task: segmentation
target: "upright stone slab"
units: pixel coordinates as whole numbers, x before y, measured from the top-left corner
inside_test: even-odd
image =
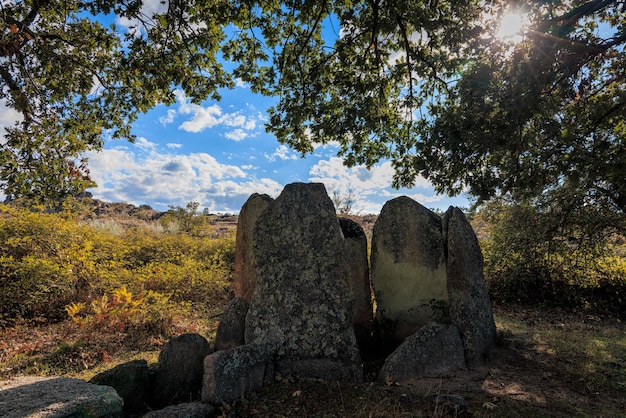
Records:
[[[345,252],[349,278],[354,299],[353,316],[353,321],[356,335],[359,346],[363,347],[368,343],[373,317],[373,311],[369,272],[369,267],[367,247],[367,238],[361,226],[356,222],[347,218],[339,218],[340,225],[342,230],[346,245]]]
[[[146,360],[136,360],[121,364],[113,368],[100,373],[92,378],[89,383],[113,387],[123,400],[123,409],[126,416],[138,416],[145,412],[151,403],[153,381],[149,367]]]
[[[252,247],[254,227],[259,216],[273,200],[270,196],[255,193],[250,196],[241,209],[238,218],[236,234],[236,242],[234,272],[234,284],[235,296],[245,298],[248,302],[251,300],[255,285],[256,279],[256,275]]]
[[[180,403],[189,402],[200,399],[202,387],[203,367],[204,358],[211,353],[208,341],[199,334],[189,333],[172,338],[168,341],[160,352],[158,360],[158,368],[154,396],[154,403],[159,407]]]
[[[323,184],[294,183],[286,186],[281,194],[258,218],[253,237],[253,244],[257,278],[256,287],[246,319],[245,339],[247,344],[266,344],[277,356],[277,361],[304,361],[298,370],[300,377],[310,377],[305,364],[316,364],[311,359],[324,359],[336,362],[341,370],[338,374],[344,378],[349,375],[351,380],[362,380],[360,358],[353,329],[352,296],[345,261],[344,240],[334,207]],[[310,375],[314,377],[316,370],[310,370]]]
[[[224,402],[230,402],[258,389],[265,384],[272,384],[274,377],[274,367],[271,354],[265,346],[251,344],[216,352],[206,357],[204,361],[204,371],[202,391],[202,401],[216,405],[220,405]]]
[[[219,323],[216,334],[214,347],[214,351],[229,349],[245,344],[244,336],[245,324],[245,319],[249,306],[248,302],[245,298],[235,297],[228,305]]]
[[[483,273],[483,256],[476,236],[470,224],[460,209],[450,206],[444,217],[444,232],[446,237],[447,257],[447,283],[450,300],[450,316],[452,323],[459,328],[464,345],[466,361],[469,366],[476,366],[484,363],[486,352],[496,344],[496,329],[487,288]]]
[[[386,338],[400,341],[430,322],[447,322],[448,294],[446,284],[446,270],[441,218],[412,199],[404,196],[389,200],[383,207],[373,229],[371,258],[372,282],[376,297],[377,307],[377,318],[382,324]]]

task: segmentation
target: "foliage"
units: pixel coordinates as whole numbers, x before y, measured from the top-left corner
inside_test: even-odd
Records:
[[[159,219],[161,225],[169,231],[179,231],[194,236],[212,236],[213,230],[210,224],[212,220],[212,216],[205,211],[200,215],[197,211],[200,202],[189,202],[184,208],[180,206],[170,206],[170,209],[164,214]]]
[[[83,225],[60,214],[36,213],[0,205],[0,285],[0,327],[10,325],[20,318],[28,320],[39,318],[44,321],[56,321],[66,318],[65,306],[98,306],[106,311],[113,305],[121,306],[139,301],[139,313],[144,321],[158,323],[158,314],[176,305],[211,303],[229,297],[234,255],[234,236],[215,239],[194,237],[184,234],[164,234],[151,229],[130,228],[114,234]],[[133,324],[139,320],[128,317]],[[135,295],[129,300],[125,299],[130,294]]]
[[[520,11],[527,12],[530,20],[522,42],[511,46],[500,42],[475,42],[478,55],[464,66],[461,78],[449,91],[444,99],[430,107],[435,119],[425,136],[423,153],[407,160],[404,169],[419,171],[430,177],[441,191],[459,191],[464,189],[483,200],[491,198],[495,193],[509,193],[518,198],[538,196],[544,191],[567,183],[594,200],[611,202],[617,211],[626,211],[625,153],[626,147],[626,86],[624,45],[626,41],[626,2],[592,1],[528,1]]]
[[[392,159],[396,171],[394,185],[413,185],[419,175],[429,178],[440,192],[458,193],[464,189],[483,200],[495,195],[536,196],[567,181],[592,198],[611,201],[619,211],[626,207],[626,184],[624,172],[626,125],[625,78],[626,2],[605,0],[529,1],[515,9],[518,2],[465,0],[431,1],[344,1],[268,2],[235,0],[203,2],[179,1],[30,1],[1,3],[0,75],[6,87],[0,91],[0,99],[22,115],[22,120],[8,130],[0,155],[0,178],[7,194],[46,200],[92,185],[82,151],[101,149],[104,137],[134,139],[130,128],[137,115],[160,103],[173,104],[177,87],[196,103],[210,96],[218,98],[218,88],[233,86],[235,77],[249,83],[253,91],[277,97],[267,128],[281,141],[304,153],[312,152],[316,143],[338,141],[345,164],[370,166],[383,159]],[[502,16],[511,11],[529,14],[523,41],[515,44],[495,36]]]
[[[105,294],[99,298],[92,300],[88,310],[85,302],[72,303],[66,306],[66,311],[72,320],[82,328],[97,330],[101,332],[127,332],[148,331],[154,334],[166,335],[173,321],[174,314],[181,310],[184,306],[172,304],[169,298],[156,292],[151,291],[143,292],[135,297],[125,286],[112,290],[111,296]]]
[[[475,216],[474,223],[483,225],[481,245],[485,259],[485,274],[489,284],[491,293],[495,300],[535,305],[544,303],[570,308],[588,308],[616,313],[626,312],[626,259],[619,255],[621,235],[615,229],[606,229],[606,215],[597,207],[591,205],[583,206],[573,201],[568,205],[554,205],[552,197],[546,197],[546,205],[524,203],[512,204],[499,199],[483,207]]]
[[[121,1],[31,1],[3,1],[0,10],[0,77],[4,86],[0,91],[0,100],[21,115],[21,120],[8,129],[0,150],[0,178],[5,184],[5,194],[23,196],[47,202],[61,196],[78,192],[92,185],[86,161],[81,155],[84,151],[101,149],[104,137],[132,139],[131,126],[138,113],[144,112],[160,103],[170,104],[174,102],[173,87],[182,88],[190,99],[197,102],[210,96],[218,97],[217,88],[234,85],[217,60],[217,50],[224,36],[223,27],[228,21],[229,3],[172,1],[154,4],[139,0]]]
[[[625,157],[626,69],[626,2],[600,0],[507,2],[503,1],[448,1],[440,2],[399,0],[387,2],[333,2],[317,1],[287,5],[279,3],[252,3],[242,8],[239,37],[226,43],[227,57],[244,62],[236,73],[261,91],[279,96],[279,103],[271,109],[269,129],[282,141],[303,153],[312,152],[315,143],[340,142],[340,153],[348,165],[363,164],[370,166],[381,159],[391,158],[396,171],[394,185],[412,186],[419,175],[429,178],[439,192],[458,193],[464,190],[484,201],[498,194],[529,198],[567,182],[595,200],[607,200],[622,212],[626,207]],[[509,12],[527,13],[529,22],[521,42],[514,44],[496,36],[501,17]],[[254,51],[262,51],[269,46],[271,53],[250,61]],[[334,28],[336,37],[327,36]]]

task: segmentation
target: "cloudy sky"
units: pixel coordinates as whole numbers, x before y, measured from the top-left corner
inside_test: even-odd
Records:
[[[384,162],[368,170],[364,167],[346,168],[337,156],[337,147],[330,145],[318,147],[313,154],[302,158],[294,151],[279,143],[274,136],[265,132],[264,126],[267,121],[266,109],[273,104],[272,99],[253,94],[245,84],[241,83],[232,90],[223,90],[221,102],[207,101],[200,105],[192,104],[182,91],[176,92],[177,102],[171,107],[160,106],[141,116],[134,125],[134,132],[138,138],[137,142],[106,141],[103,151],[88,153],[90,173],[98,186],[90,190],[95,198],[113,202],[125,202],[137,205],[147,204],[158,210],[166,210],[171,206],[183,206],[192,201],[199,202],[201,209],[207,208],[213,213],[236,213],[252,193],[265,193],[277,198],[285,184],[293,182],[324,182],[330,196],[336,191],[341,197],[350,194],[355,198],[354,211],[361,213],[378,213],[385,202],[400,195],[408,195],[428,208],[447,209],[450,205],[467,206],[468,202],[464,196],[451,198],[435,194],[433,187],[424,179],[418,180],[415,188],[396,190],[391,188],[393,171],[389,162]],[[0,126],[13,125],[17,114],[0,103]],[[147,6],[162,7],[158,0],[145,2]],[[124,26],[130,23],[118,20],[117,25]]]
[[[99,186],[90,190],[96,198],[114,202],[122,201],[135,204],[147,204],[158,210],[164,210],[171,206],[185,206],[187,202],[195,201],[212,212],[238,212],[249,195],[255,192],[278,196],[285,184],[293,182],[323,182],[331,196],[336,192],[341,196],[353,195],[356,201],[353,210],[363,213],[377,213],[386,201],[399,195],[408,195],[429,208],[447,209],[449,205],[467,206],[468,202],[463,196],[452,198],[435,194],[433,187],[424,179],[419,180],[414,188],[397,190],[391,188],[393,170],[389,162],[381,163],[369,170],[364,167],[346,168],[337,156],[337,147],[330,145],[318,147],[312,155],[301,158],[299,154],[279,143],[274,136],[266,133],[264,125],[267,121],[266,110],[271,104],[271,99],[255,95],[243,84],[232,90],[224,90],[221,103],[207,101],[199,105],[192,104],[181,91],[177,93],[177,104],[168,108],[161,106],[140,117],[133,129],[138,138],[134,144],[120,141],[107,141],[103,151],[88,154],[92,176]]]

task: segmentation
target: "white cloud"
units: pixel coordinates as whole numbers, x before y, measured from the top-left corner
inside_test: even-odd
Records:
[[[277,160],[298,160],[298,155],[294,152],[289,150],[289,148],[285,145],[281,145],[271,154],[265,154],[266,159],[270,162],[273,162]]]
[[[235,83],[236,87],[242,88],[246,88],[248,87],[247,83],[246,83],[240,78],[236,78]]]
[[[247,130],[254,130],[256,127],[256,120],[248,118],[244,124],[243,127]]]
[[[438,201],[442,198],[436,194],[429,182],[421,177],[417,179],[416,188],[424,189],[424,193],[416,193],[408,190],[396,191],[391,188],[394,171],[391,162],[384,162],[374,166],[369,170],[364,166],[347,167],[343,165],[342,159],[338,157],[332,157],[326,160],[319,160],[317,164],[313,165],[309,172],[310,176],[309,181],[324,183],[330,196],[336,191],[341,196],[352,195],[356,200],[354,208],[357,212],[366,213],[378,213],[385,201],[401,195],[408,195],[423,204]]]
[[[87,153],[92,178],[99,186],[90,190],[96,198],[108,201],[133,203],[137,205],[146,203],[158,210],[166,210],[170,206],[182,206],[191,201],[198,201],[202,207],[214,212],[238,212],[243,204],[252,193],[266,193],[276,197],[284,187],[274,179],[265,178],[261,179],[251,178],[239,167],[221,163],[207,153],[196,153],[188,155],[173,155],[160,153],[155,149],[135,148],[136,152],[122,146],[111,149]]]
[[[168,7],[167,2],[160,0],[144,0],[142,3],[141,11],[144,16],[148,17],[152,17],[156,13],[162,13],[166,12]],[[119,17],[119,15],[116,19],[116,24],[120,25],[128,30],[137,37],[140,33],[139,31],[141,26],[139,21],[135,19],[132,20],[125,17]]]
[[[135,142],[135,146],[141,149],[145,150],[149,150],[157,148],[157,144],[149,141],[145,138],[143,137],[139,137]]]
[[[232,131],[225,134],[225,137],[234,141],[240,141],[244,139],[248,136],[248,133],[246,132],[242,129],[236,129]]]
[[[6,102],[3,98],[0,102],[0,144],[5,144],[4,129],[1,128],[13,126],[22,121],[23,117],[19,112],[12,108],[6,106]]]
[[[164,126],[173,122],[177,114],[176,110],[172,109],[168,109],[167,112],[166,116],[163,116],[159,117],[159,122]]]
[[[221,123],[222,111],[218,105],[214,105],[206,107],[188,103],[181,105],[181,113],[186,114],[193,114],[192,119],[181,124],[178,128],[188,132],[197,133],[209,128],[211,128]]]
[[[225,126],[238,129],[226,135],[229,139],[238,140],[245,138],[242,134],[243,130],[250,131],[256,129],[256,118],[244,115],[239,112],[225,113],[219,105],[215,104],[204,107],[190,102],[182,90],[176,90],[175,95],[177,99],[178,106],[178,110],[171,113],[168,109],[168,116],[164,117],[162,123],[170,121],[170,114],[172,122],[175,115],[192,115],[192,118],[182,123],[178,128],[188,132],[197,133],[209,128],[213,128],[219,126]]]
[[[165,145],[169,148],[174,149],[179,149],[183,147],[183,145],[179,143],[168,143]]]

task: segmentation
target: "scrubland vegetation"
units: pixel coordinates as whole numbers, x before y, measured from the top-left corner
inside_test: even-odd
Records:
[[[176,208],[152,222],[136,221],[134,225],[104,219],[86,220],[84,205],[73,204],[53,215],[0,204],[0,325],[5,335],[0,338],[0,378],[17,373],[74,373],[91,368],[117,352],[128,350],[157,350],[167,337],[187,331],[201,329],[209,337],[215,328],[214,323],[232,295],[232,274],[234,255],[234,234],[217,234],[209,215],[193,215],[189,209]],[[18,333],[27,334],[43,326],[50,326],[54,341],[28,343],[21,348],[15,346]],[[47,343],[59,346],[51,360],[40,346]],[[93,351],[86,360],[74,365],[72,356]],[[64,364],[63,357],[67,354],[69,364]]]
[[[626,243],[618,229],[582,227],[592,220],[590,213],[564,219],[538,209],[499,202],[469,214],[484,251],[485,269],[498,326],[499,346],[487,377],[461,374],[453,379],[427,382],[415,388],[362,385],[318,384],[285,380],[225,407],[224,412],[234,407],[244,416],[441,416],[448,413],[439,401],[443,395],[461,393],[469,403],[472,416],[562,416],[581,415],[614,416],[626,411],[626,327],[623,322],[626,311]],[[140,357],[154,363],[160,349],[170,336],[196,331],[212,340],[220,315],[232,295],[232,276],[234,256],[234,222],[227,228],[218,228],[215,216],[196,213],[197,204],[174,208],[152,220],[92,215],[89,202],[74,198],[53,213],[0,204],[0,380],[19,374],[60,375],[88,378],[119,363]]]
[[[606,214],[597,206],[577,206],[569,208],[552,204],[546,208],[538,205],[509,204],[495,200],[476,213],[471,214],[473,226],[477,233],[485,259],[485,274],[492,299],[498,303],[558,307],[575,312],[626,316],[626,239],[623,234],[624,230],[623,221],[618,214]]]

